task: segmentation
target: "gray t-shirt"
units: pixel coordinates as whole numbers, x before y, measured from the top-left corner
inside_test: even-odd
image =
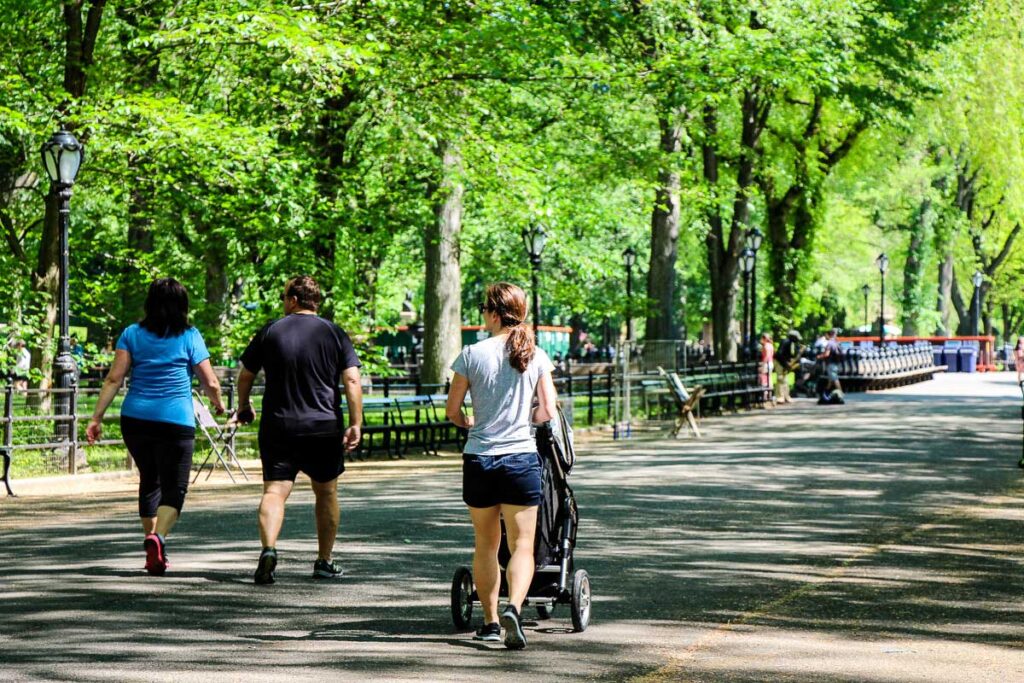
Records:
[[[554,369],[545,351],[538,347],[525,372],[520,373],[510,364],[506,347],[506,336],[490,338],[464,348],[451,365],[453,371],[468,378],[473,408],[474,425],[470,430],[464,453],[489,456],[536,451],[536,444],[531,432],[532,404],[540,378]]]

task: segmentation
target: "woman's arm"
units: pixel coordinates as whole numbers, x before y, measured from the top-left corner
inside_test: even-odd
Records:
[[[208,358],[193,367],[203,391],[210,400],[215,410],[216,414],[220,415],[225,412],[221,396],[219,381]]]
[[[457,427],[468,429],[473,426],[473,418],[464,414],[463,407],[463,403],[466,395],[469,389],[469,382],[467,377],[455,372],[450,385],[446,406],[446,417]]]
[[[537,388],[538,407],[534,410],[533,419],[533,423],[542,423],[553,419],[557,413],[557,393],[552,376],[550,372],[546,372],[541,376]]]
[[[93,415],[88,424],[86,430],[87,440],[90,445],[99,440],[102,434],[102,419],[106,410],[118,392],[131,365],[131,355],[127,350],[119,349],[115,353],[115,358],[102,386],[99,397]]]

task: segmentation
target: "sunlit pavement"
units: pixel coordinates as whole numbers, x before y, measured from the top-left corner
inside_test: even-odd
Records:
[[[133,497],[125,491],[46,498],[0,499],[0,680],[262,681],[267,680],[517,680],[622,679],[718,681],[1024,681],[1024,489],[1017,463],[1021,450],[1020,392],[1011,374],[945,377],[901,390],[850,397],[846,407],[817,407],[813,402],[704,420],[705,439],[669,441],[648,432],[631,441],[591,440],[583,445],[573,478],[583,516],[576,562],[592,574],[595,597],[593,621],[586,633],[572,634],[566,611],[528,626],[529,650],[515,654],[453,632],[447,605],[454,567],[470,561],[471,530],[461,503],[457,459],[390,470],[356,469],[344,481],[340,553],[348,575],[328,585],[310,578],[315,546],[311,496],[305,484],[292,499],[283,535],[277,585],[259,588],[250,581],[259,549],[254,527],[259,485],[196,487],[168,547],[173,568],[162,580],[145,576]]]

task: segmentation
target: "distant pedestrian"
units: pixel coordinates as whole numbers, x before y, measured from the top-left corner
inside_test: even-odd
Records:
[[[790,330],[786,339],[781,342],[775,359],[777,376],[776,391],[776,399],[782,403],[792,403],[789,385],[789,374],[799,369],[799,360],[802,350],[800,343],[801,337],[798,331]]]
[[[165,546],[167,537],[180,515],[188,487],[194,447],[195,426],[192,395],[192,377],[194,373],[218,414],[224,413],[219,383],[209,360],[210,356],[201,334],[188,323],[188,295],[184,286],[172,278],[162,278],[151,283],[144,305],[145,315],[141,321],[126,328],[117,342],[113,364],[107,375],[86,432],[89,445],[101,439],[103,414],[120,389],[127,373],[131,369],[131,383],[119,413],[122,437],[139,470],[139,511],[145,536],[146,570],[153,575],[163,575],[169,565]]]
[[[344,572],[333,556],[340,516],[337,493],[338,478],[345,470],[344,452],[357,449],[361,439],[362,404],[361,365],[348,334],[337,325],[317,315],[321,300],[320,287],[311,276],[298,276],[287,281],[282,296],[284,316],[265,325],[253,338],[240,358],[243,367],[238,376],[238,421],[251,422],[256,415],[249,400],[253,383],[262,369],[266,376],[258,438],[264,485],[258,515],[262,549],[253,580],[258,584],[274,584],[278,558],[276,545],[284,520],[285,505],[299,471],[309,476],[314,495],[318,550],[312,573],[314,579],[340,579]],[[341,403],[341,385],[347,400],[349,417],[347,429]]]
[[[839,378],[842,357],[842,353],[837,338],[839,330],[833,329],[827,333],[824,350],[816,358],[823,364],[824,380],[819,396],[818,404],[841,404],[845,402]]]
[[[764,399],[767,403],[770,397],[771,378],[774,370],[775,352],[773,341],[770,333],[766,332],[761,335],[761,344],[759,370],[759,384],[766,388]]]
[[[70,353],[78,364],[83,363],[85,358],[85,349],[79,342],[76,337],[70,337]]]
[[[500,641],[503,627],[505,647],[520,650],[527,645],[520,612],[535,572],[534,541],[541,494],[541,463],[530,424],[551,420],[556,414],[556,391],[552,377],[553,365],[544,351],[535,345],[532,331],[526,326],[527,300],[523,289],[509,283],[488,286],[482,311],[490,338],[465,348],[450,366],[454,373],[447,400],[446,415],[456,426],[470,429],[463,456],[463,500],[468,507],[474,530],[475,542],[473,570],[478,595],[484,611],[484,624],[474,637],[482,641]],[[500,520],[504,519],[511,556],[507,565],[508,605],[498,616],[500,573],[498,553],[502,537]],[[467,391],[472,396],[473,416],[466,416],[462,408]],[[532,407],[536,396],[538,407]]]
[[[1014,360],[1018,383],[1024,382],[1024,337],[1018,337],[1017,343],[1014,352]]]
[[[12,375],[13,380],[12,385],[15,391],[27,391],[31,365],[31,355],[24,341],[19,339],[13,343],[14,357],[14,363]]]

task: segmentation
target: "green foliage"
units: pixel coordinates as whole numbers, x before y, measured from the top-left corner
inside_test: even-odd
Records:
[[[621,251],[631,245],[640,253],[634,273],[634,310],[644,313],[650,259],[651,212],[660,172],[679,173],[681,209],[677,282],[686,292],[685,326],[693,338],[710,317],[709,214],[730,222],[738,197],[750,200],[752,224],[769,231],[772,215],[781,220],[759,268],[759,317],[778,332],[794,321],[862,320],[862,284],[873,285],[872,317],[877,314],[875,256],[884,249],[892,255],[891,291],[910,281],[885,304],[922,328],[935,326],[936,272],[942,255],[952,250],[962,288],[978,259],[994,259],[1024,212],[1024,141],[1024,73],[1018,4],[895,0],[770,0],[753,6],[747,2],[583,0],[571,3],[497,2],[286,3],[279,0],[133,0],[105,8],[83,97],[71,99],[64,89],[64,22],[56,5],[0,0],[0,291],[4,337],[38,335],[46,300],[32,281],[40,255],[45,184],[39,181],[38,147],[60,120],[73,128],[89,150],[72,202],[72,316],[90,328],[89,340],[100,348],[140,315],[141,296],[149,279],[173,274],[191,291],[195,319],[218,360],[236,357],[258,326],[278,314],[282,281],[302,271],[319,278],[327,295],[324,311],[351,331],[372,368],[385,369],[370,340],[378,327],[396,325],[406,290],[423,302],[423,227],[434,218],[432,200],[441,172],[437,151],[443,142],[460,150],[466,191],[462,251],[464,322],[471,324],[484,284],[498,279],[528,284],[531,271],[519,236],[523,227],[540,220],[551,234],[540,277],[544,322],[619,329],[627,307]],[[1015,307],[1024,274],[1016,248],[990,279],[991,307]],[[957,162],[981,171],[977,209],[971,216],[955,207]],[[744,139],[744,98],[753,95],[763,108],[764,127],[756,141]],[[666,153],[660,148],[660,117],[682,127],[682,153]],[[712,149],[720,160],[718,181],[707,179],[702,156]],[[912,242],[919,271],[904,277]],[[773,213],[789,194],[799,197],[783,213]]]

